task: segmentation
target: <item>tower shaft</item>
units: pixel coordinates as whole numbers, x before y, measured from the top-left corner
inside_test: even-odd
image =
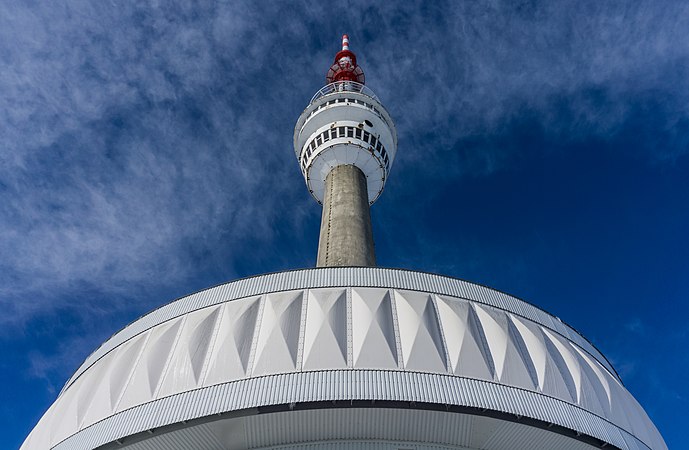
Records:
[[[330,171],[325,180],[325,191],[317,260],[317,267],[348,266],[375,266],[375,255],[369,206],[366,177],[360,169],[353,165],[339,165]]]

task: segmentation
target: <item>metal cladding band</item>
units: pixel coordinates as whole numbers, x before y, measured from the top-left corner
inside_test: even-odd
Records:
[[[471,409],[502,415],[502,422],[554,424],[553,434],[566,430],[624,449],[666,450],[664,442],[642,408],[624,388],[602,355],[587,341],[556,318],[514,297],[463,281],[435,275],[401,270],[345,267],[313,269],[264,275],[221,285],[172,302],[134,322],[102,345],[78,370],[22,446],[22,450],[54,448],[85,449],[168,425],[187,427],[186,421],[210,420],[218,414],[279,405],[304,405],[315,402],[345,401],[408,402],[411,409],[417,403]]]
[[[167,425],[189,421],[203,417],[218,419],[222,413],[249,410],[266,405],[288,405],[293,408],[302,403],[362,400],[386,401],[425,402],[442,405],[465,406],[482,410],[491,409],[511,414],[517,423],[522,418],[532,418],[549,425],[556,425],[603,441],[602,447],[613,446],[619,449],[647,450],[651,448],[626,431],[585,410],[553,398],[500,384],[471,379],[431,374],[390,371],[355,371],[328,371],[278,375],[242,380],[191,391],[154,401],[119,413],[80,431],[55,446],[54,450],[87,450],[120,440],[123,444],[127,444],[125,437],[144,432],[155,434],[156,430]]]
[[[234,450],[259,449],[302,450],[306,448],[316,450],[452,450],[487,449],[496,447],[500,450],[511,449],[548,450],[589,450],[603,446],[600,441],[562,430],[554,432],[558,427],[552,424],[538,424],[526,419],[516,421],[514,416],[502,419],[492,414],[482,414],[475,408],[455,407],[406,402],[374,401],[298,403],[297,404],[258,408],[214,415],[207,420],[201,419],[156,429],[152,433],[144,432],[121,441],[102,446],[99,450],[187,450]]]
[[[326,187],[322,215],[317,262],[317,267],[350,266],[375,266],[375,256],[366,180],[365,175],[354,165],[340,165],[331,170],[326,179]]]

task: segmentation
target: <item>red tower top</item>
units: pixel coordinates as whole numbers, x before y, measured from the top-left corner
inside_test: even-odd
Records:
[[[363,70],[357,65],[356,56],[354,53],[349,50],[349,42],[348,35],[344,34],[342,38],[342,50],[337,53],[333,64],[328,71],[326,75],[326,81],[328,84],[339,81],[352,81],[365,84],[365,76]]]

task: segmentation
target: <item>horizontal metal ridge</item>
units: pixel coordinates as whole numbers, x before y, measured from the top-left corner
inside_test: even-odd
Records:
[[[194,390],[163,398],[126,410],[79,431],[55,446],[56,450],[95,448],[121,438],[172,424],[230,412],[273,405],[296,405],[301,403],[346,400],[401,401],[458,406],[497,411],[556,425],[600,440],[621,449],[636,449],[665,448],[656,443],[644,443],[626,431],[608,421],[577,406],[552,397],[518,388],[481,380],[444,375],[412,372],[369,370],[337,370],[313,372],[289,373],[245,379]]]

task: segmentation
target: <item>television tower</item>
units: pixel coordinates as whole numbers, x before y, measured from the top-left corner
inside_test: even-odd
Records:
[[[316,93],[297,121],[294,133],[294,149],[309,191],[323,207],[316,267],[346,266],[375,266],[375,253],[369,207],[375,202],[382,192],[397,150],[397,136],[393,121],[375,94],[365,86],[365,74],[358,64],[356,56],[349,48],[349,40],[346,34],[342,38],[342,45],[326,75],[326,85]]]
[[[310,192],[323,207],[317,268],[285,271],[231,281],[178,299],[147,314],[116,333],[93,352],[76,371],[22,445],[21,450],[286,450],[309,449],[342,450],[553,450],[668,450],[663,438],[602,353],[572,327],[535,306],[505,293],[455,278],[414,271],[376,267],[369,208],[382,191],[398,146],[394,124],[376,96],[364,84],[364,76],[346,37],[327,75],[327,85],[319,90],[299,118],[294,135],[294,148]]]

